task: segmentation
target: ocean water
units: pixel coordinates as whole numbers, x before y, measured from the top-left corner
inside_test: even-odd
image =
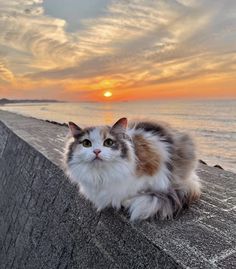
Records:
[[[174,127],[180,130],[189,132],[195,139],[197,146],[199,159],[201,159],[211,166],[218,164],[225,169],[236,173],[236,100],[206,100],[202,101],[153,101],[112,103],[108,102],[104,103],[94,103],[90,102],[84,103],[30,103],[12,104],[1,106],[0,109],[11,111],[28,116],[32,116],[36,118],[52,120],[62,123],[72,121],[82,126],[91,125],[111,124],[121,117],[134,118],[148,118],[168,122]]]

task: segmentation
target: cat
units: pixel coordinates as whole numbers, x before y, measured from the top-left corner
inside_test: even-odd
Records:
[[[201,183],[195,171],[197,163],[195,148],[193,141],[189,135],[175,130],[166,124],[149,121],[136,121],[128,123],[126,118],[121,118],[112,126],[105,126],[89,127],[82,129],[73,122],[69,122],[69,126],[71,137],[68,141],[65,153],[65,159],[66,171],[70,179],[74,182],[78,183],[80,192],[88,199],[92,202],[99,211],[110,206],[118,210],[122,206],[128,209],[131,221],[138,220],[142,220],[154,217],[158,217],[162,219],[172,218],[176,214],[185,206],[198,199],[201,193]]]

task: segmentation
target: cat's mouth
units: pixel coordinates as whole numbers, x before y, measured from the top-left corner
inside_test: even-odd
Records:
[[[98,156],[97,156],[91,161],[104,161]]]

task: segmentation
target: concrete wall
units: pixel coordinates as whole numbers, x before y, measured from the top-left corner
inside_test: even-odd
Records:
[[[46,154],[40,143],[40,129],[55,133],[58,127],[36,120],[0,112],[1,119],[6,123],[0,122],[0,268],[68,268],[213,268],[235,268],[236,255],[235,202],[236,198],[235,185],[236,179],[234,174],[203,166],[199,170],[200,176],[206,180],[204,194],[201,201],[194,205],[173,221],[147,221],[132,225],[128,220],[125,212],[116,212],[110,209],[98,214],[89,202],[80,197],[76,186],[71,184],[57,164],[59,157],[45,157]],[[29,139],[30,129],[23,125],[24,121],[31,121],[30,128],[33,124],[43,127],[36,130],[39,137],[34,136]],[[19,136],[21,134],[21,139],[13,131],[15,125]],[[20,133],[20,125],[25,133]],[[41,150],[35,149],[39,143]],[[63,146],[57,148],[59,152]],[[47,144],[47,150],[51,150]],[[27,138],[27,142],[23,141]]]
[[[33,148],[1,124],[0,129],[1,151],[0,160],[0,182],[1,186],[0,193],[0,249],[0,268],[119,268],[130,268],[135,265],[145,268],[145,264],[156,265],[167,259],[165,254],[159,261],[153,257],[160,257],[160,250],[149,244],[148,240],[130,232],[128,227],[119,219],[115,222],[114,212],[110,211],[102,215],[97,214],[88,202],[79,197],[77,189],[65,178],[61,170]],[[121,235],[119,244],[117,240],[119,234]],[[109,226],[114,227],[110,232]],[[168,261],[171,266],[174,262]],[[105,219],[108,213],[109,218]]]

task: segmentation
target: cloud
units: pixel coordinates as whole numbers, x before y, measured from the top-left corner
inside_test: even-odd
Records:
[[[1,81],[1,80],[5,82],[11,82],[14,78],[14,76],[12,72],[6,67],[5,63],[0,61],[0,83]]]
[[[235,63],[236,21],[236,3],[232,0],[216,0],[212,6],[212,1],[180,0],[161,1],[143,0],[128,0],[112,1],[98,17],[80,20],[82,27],[76,32],[67,32],[67,22],[62,19],[46,15],[40,0],[31,0],[8,1],[0,0],[0,51],[6,52],[7,66],[1,67],[8,76],[34,83],[43,81],[47,84],[70,83],[76,84],[77,89],[90,90],[99,82],[108,78],[115,81],[114,87],[141,87],[145,85],[156,85],[198,78],[202,76],[208,76],[214,78],[221,76],[232,76],[236,71]]]
[[[0,19],[0,27],[1,31],[0,38],[0,50],[7,47],[8,51],[8,61],[10,65],[15,66],[15,60],[12,54],[19,56],[22,60],[26,54],[28,56],[28,62],[23,61],[24,63],[24,67],[28,67],[28,71],[43,70],[57,67],[62,65],[67,66],[73,63],[78,55],[77,53],[76,44],[72,41],[73,37],[66,34],[65,30],[64,30],[66,23],[65,21],[55,18],[48,17],[43,15],[43,8],[39,5],[43,1],[22,1],[10,1],[8,2],[1,0],[0,5],[1,14]],[[20,70],[16,70],[17,73],[21,73]]]

